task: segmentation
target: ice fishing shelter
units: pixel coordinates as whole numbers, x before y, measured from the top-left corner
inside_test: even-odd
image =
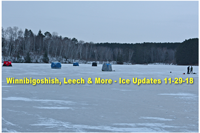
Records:
[[[51,64],[51,68],[56,69],[60,69],[61,67],[61,63],[59,62],[52,62]]]
[[[97,66],[97,64],[98,63],[94,62],[93,61],[92,66]]]
[[[102,71],[112,71],[112,67],[110,63],[104,63],[102,67]]]
[[[79,63],[78,62],[74,62],[73,65],[74,66],[79,66]]]
[[[11,61],[4,61],[3,66],[12,66],[12,65]]]

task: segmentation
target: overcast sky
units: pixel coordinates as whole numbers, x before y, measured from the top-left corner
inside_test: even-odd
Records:
[[[172,1],[164,2],[131,1],[121,2],[117,1],[113,2],[104,1],[96,2],[98,1],[89,2],[73,1],[75,2],[66,1],[56,2],[50,1],[42,2],[38,1],[30,2],[23,1],[19,2],[9,1],[2,1],[2,27],[4,28],[16,26],[23,30],[26,28],[31,29],[36,35],[41,28],[42,33],[49,31],[50,33],[55,32],[64,37],[74,38],[88,42],[118,42],[122,43],[159,42],[181,42],[186,39],[198,37],[198,1],[187,2],[183,1],[177,2]]]

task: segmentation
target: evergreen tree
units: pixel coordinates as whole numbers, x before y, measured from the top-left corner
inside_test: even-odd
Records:
[[[123,64],[123,59],[122,55],[118,55],[117,60],[117,64]]]
[[[71,41],[75,44],[79,43],[77,42],[79,41],[75,38],[74,37]]]
[[[165,61],[163,62],[168,63],[169,61],[169,55],[167,51],[165,54]]]
[[[181,43],[177,49],[176,56],[176,61],[178,65],[198,65],[198,39],[188,39],[190,40],[185,40],[182,44]]]
[[[22,63],[23,61],[19,54],[19,53],[18,51],[17,57],[17,61],[15,62],[19,63]]]
[[[27,52],[27,54],[25,58],[25,63],[31,63],[31,60],[29,52]]]
[[[44,63],[49,63],[49,60],[48,55],[46,50],[43,56],[43,59],[42,59]]]

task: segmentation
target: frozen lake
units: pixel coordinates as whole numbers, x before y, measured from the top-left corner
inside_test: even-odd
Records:
[[[112,65],[114,72],[102,72],[101,70],[102,64],[94,67],[88,64],[82,64],[78,67],[73,67],[72,64],[62,64],[62,69],[51,69],[50,64],[27,64],[13,63],[13,67],[2,67],[2,131],[5,132],[86,132],[198,132],[198,71],[198,66],[193,66],[193,72],[196,72],[197,74],[187,74],[183,75],[186,71],[187,66],[159,65]],[[133,77],[143,79],[144,77],[148,78],[161,79],[163,83],[154,85],[151,84],[147,85],[142,84],[139,86],[132,83],[132,82],[128,85],[120,85],[119,83],[115,83],[104,85],[98,85],[94,84],[95,77],[116,80],[118,81],[120,77],[126,79],[132,80]],[[62,85],[25,85],[7,84],[6,77],[13,77],[17,79],[21,79],[25,77],[30,78],[30,77],[38,79],[49,78],[49,77],[53,78],[57,77],[62,83]],[[174,84],[164,84],[164,78],[173,78],[180,77],[184,79],[193,77],[194,81],[193,85],[184,83],[176,85]],[[72,79],[84,78],[86,82],[84,85],[64,85],[63,82],[64,77]],[[87,84],[87,80],[90,76],[94,82],[91,86]]]

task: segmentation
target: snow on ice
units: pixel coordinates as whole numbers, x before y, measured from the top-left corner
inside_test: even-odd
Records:
[[[187,72],[187,66],[167,65],[112,65],[114,72],[102,72],[101,69],[102,65],[100,64],[96,67],[92,67],[91,64],[81,64],[77,67],[73,67],[72,64],[62,64],[62,68],[57,70],[51,68],[50,64],[33,64],[13,63],[13,67],[9,68],[3,67],[2,70],[2,131],[5,132],[105,132],[103,131],[112,132],[198,132],[198,70],[198,66],[193,66],[193,71],[197,73],[197,74],[182,74]],[[79,84],[45,85],[27,85],[7,84],[6,77],[14,77],[19,79],[25,77],[39,79],[56,77],[63,82],[64,78],[78,79],[83,78],[86,80],[85,84]],[[105,79],[119,80],[119,78],[128,79],[132,80],[133,76],[142,79],[145,77],[147,78],[162,79],[162,84],[143,84],[139,85],[131,83],[129,84],[121,84],[113,82],[112,84],[95,84],[94,81],[95,77],[99,77]],[[176,78],[174,77],[189,78],[194,78],[194,84],[164,84],[164,78]],[[93,84],[87,84],[87,81],[89,77],[93,80]]]

